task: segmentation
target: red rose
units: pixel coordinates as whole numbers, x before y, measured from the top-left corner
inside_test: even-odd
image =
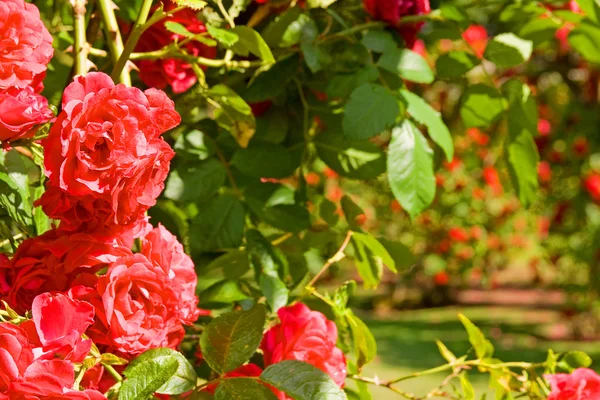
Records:
[[[312,311],[305,305],[300,302],[290,306],[279,309],[278,315],[281,322],[270,329],[265,335],[261,344],[261,348],[264,354],[265,367],[286,360],[297,360],[309,363],[327,373],[342,388],[346,377],[346,362],[342,351],[336,347],[338,336],[337,328],[334,322],[330,321],[320,312]],[[286,399],[285,394],[280,394],[280,399]]]
[[[391,25],[396,26],[403,16],[409,16],[427,14],[431,11],[429,0],[363,0],[363,4],[366,10],[373,18],[387,22]],[[405,40],[407,47],[412,48],[416,41],[416,36],[423,23],[417,23],[417,24],[401,26],[398,30]]]
[[[101,241],[88,234],[82,233],[69,234],[55,230],[51,230],[40,236],[26,240],[20,245],[10,263],[0,263],[0,297],[7,302],[12,308],[21,313],[30,309],[34,298],[40,294],[53,291],[67,291],[81,274],[94,274],[101,269],[106,267],[120,256],[131,254],[129,249],[109,241]]]
[[[492,190],[495,196],[500,196],[503,192],[503,187],[500,180],[497,170],[493,167],[485,167],[483,170],[483,176],[486,183]]]
[[[3,0],[0,4],[0,37],[4,38],[0,42],[0,91],[13,87],[24,88],[30,85],[34,86],[39,85],[53,54],[52,37],[41,20],[38,8],[34,5],[27,3],[23,0]]]
[[[73,390],[74,380],[74,367],[70,362],[62,360],[37,360],[28,367],[22,379],[12,383],[7,393],[10,400],[106,400],[106,397],[96,390],[87,390],[81,391]]]
[[[11,141],[19,139],[32,137],[34,133],[33,127],[47,122],[53,117],[53,113],[48,107],[47,100],[42,96],[35,93],[32,87],[28,86],[23,89],[13,88],[0,92],[0,141]]]
[[[544,375],[549,382],[552,390],[547,400],[593,400],[600,399],[600,377],[593,370],[585,368],[578,368],[570,374],[564,374]]]
[[[449,238],[453,241],[458,242],[465,242],[469,240],[470,238],[469,232],[464,229],[460,227],[453,227],[449,229],[448,234]]]
[[[178,294],[179,298],[179,309],[181,323],[190,325],[193,324],[201,313],[197,306],[198,302],[198,297],[196,296],[197,276],[194,268],[194,264],[190,257],[184,252],[183,247],[171,233],[164,226],[160,225],[151,231],[143,237],[142,244],[141,253],[145,255],[150,262],[162,269],[169,278],[172,286]]]
[[[600,202],[600,174],[594,173],[585,178],[584,183],[585,188],[596,202]]]
[[[155,60],[142,60],[137,62],[142,80],[148,86],[163,89],[170,85],[175,93],[185,92],[196,83],[197,79],[191,65],[185,60],[173,58],[163,58]],[[206,32],[206,27],[197,17],[196,13],[190,9],[184,9],[172,15],[169,19],[153,25],[143,33],[136,47],[136,51],[143,52],[158,50],[178,40],[186,39],[182,36],[168,31],[165,26],[165,22],[169,21],[178,23],[184,26],[189,32],[197,34]],[[210,47],[193,40],[182,46],[188,54],[195,57],[201,57],[213,59],[216,55],[216,47]],[[172,2],[167,2],[165,9],[167,11],[175,7]]]
[[[12,382],[23,376],[28,366],[33,362],[34,356],[28,337],[25,331],[19,327],[8,323],[0,323],[0,394],[6,392]]]
[[[32,305],[32,317],[43,353],[42,357],[51,359],[58,356],[72,362],[82,362],[91,348],[91,340],[82,340],[82,335],[94,321],[94,309],[90,303],[72,299],[62,293],[44,293],[35,298]]]
[[[61,219],[61,228],[71,230],[80,228],[99,233],[104,232],[116,234],[127,228],[139,226],[144,220],[144,212],[154,205],[157,197],[163,189],[173,151],[159,135],[180,123],[180,117],[174,108],[174,103],[161,91],[152,88],[144,92],[138,89],[120,84],[115,86],[109,76],[103,73],[91,73],[86,76],[80,76],[65,89],[62,104],[63,109],[44,142],[46,175],[49,179],[46,192],[39,201],[48,217]]]
[[[90,336],[95,342],[107,344],[120,352],[132,355],[137,355],[149,349],[161,347],[176,347],[183,338],[183,328],[180,321],[179,302],[179,295],[168,276],[161,267],[155,266],[142,254],[136,254],[119,259],[112,264],[105,275],[98,278],[97,290],[101,298],[103,309],[99,316],[103,319],[108,331],[107,337]]]
[[[475,53],[477,57],[482,58],[486,48],[487,47],[488,37],[487,31],[485,27],[481,25],[472,24],[463,32],[462,36],[464,40],[468,43]]]

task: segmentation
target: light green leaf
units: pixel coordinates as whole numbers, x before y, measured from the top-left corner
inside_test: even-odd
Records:
[[[452,363],[456,361],[457,359],[455,355],[439,340],[436,340],[436,343],[441,354],[447,362]]]
[[[352,338],[353,347],[357,358],[356,362],[359,369],[373,360],[377,354],[377,344],[373,335],[366,324],[355,315],[351,310],[347,310],[345,317],[349,327]]]
[[[199,212],[192,221],[190,228],[191,245],[192,249],[198,252],[208,251],[216,249],[232,248],[236,248],[240,246],[243,236],[244,231],[245,215],[244,207],[238,199],[230,195],[224,195],[213,198],[206,204],[199,208]]]
[[[307,0],[307,1],[309,8],[326,8],[328,7],[337,1],[338,0]]]
[[[205,290],[201,294],[201,303],[216,303],[228,305],[251,298],[245,291],[243,291],[238,280],[225,280],[216,283]]]
[[[400,125],[396,126],[392,131],[392,138],[388,150],[387,168],[388,172],[388,181],[395,197],[412,218],[425,209],[434,200],[436,187],[433,166],[433,153],[426,140],[418,129],[409,121],[405,121]]]
[[[217,84],[208,90],[208,97],[214,100],[220,106],[215,109],[215,118],[219,126],[229,131],[242,148],[246,148],[256,129],[256,122],[250,106],[234,91],[230,88],[222,84]]]
[[[400,111],[398,103],[395,96],[387,89],[377,84],[365,83],[353,91],[347,104],[346,105],[342,125],[343,131],[345,136],[351,139],[368,139],[382,132],[386,129],[393,125]]]
[[[427,62],[422,56],[412,50],[404,49],[393,49],[385,52],[380,58],[377,63],[378,66],[390,72],[398,75],[402,78],[411,81],[419,83],[431,83],[434,79],[434,74]]]
[[[483,359],[492,357],[494,352],[494,348],[490,341],[485,338],[485,336],[479,328],[475,325],[463,314],[459,314],[458,317],[463,325],[467,331],[470,343],[475,350],[478,359]]]
[[[182,25],[176,22],[172,21],[166,21],[164,25],[165,27],[168,31],[187,38],[192,38],[196,35],[195,34],[189,31]]]
[[[247,311],[235,311],[220,315],[208,324],[200,339],[200,344],[203,356],[210,367],[219,374],[223,374],[239,367],[247,361],[256,351],[261,342],[266,318],[266,311],[263,305],[256,305]]]
[[[600,20],[600,5],[597,0],[576,0],[577,3],[586,16],[594,22],[599,24]]]
[[[185,164],[172,169],[167,180],[164,196],[169,199],[179,201],[205,201],[214,195],[225,182],[226,178],[226,172],[224,166],[216,159],[212,158],[202,162],[197,162],[193,164]]]
[[[300,7],[288,8],[284,13],[279,15],[272,21],[266,27],[261,33],[261,34],[265,41],[270,47],[274,47],[282,45],[285,46],[282,42],[283,37],[292,24],[296,21],[303,15]]]
[[[585,19],[569,33],[568,40],[571,45],[578,52],[588,61],[596,64],[600,64],[600,26],[596,23],[588,19]]]
[[[260,377],[262,381],[286,393],[295,400],[347,400],[346,394],[335,383],[326,373],[309,364],[300,361],[292,360],[288,360],[275,364],[271,365],[264,370]]]
[[[241,378],[231,378],[223,380],[216,389],[215,394],[215,400],[277,400],[277,398],[270,389],[253,379],[245,378],[239,377]]]
[[[351,178],[364,180],[376,178],[384,172],[386,167],[385,154],[378,146],[368,141],[349,140],[342,136],[331,132],[327,132],[316,137],[314,141],[320,158],[332,169],[341,175]]]
[[[463,395],[465,400],[474,400],[475,396],[475,393],[473,388],[471,384],[468,379],[468,377],[466,373],[462,373],[460,376],[460,380],[463,391]]]
[[[306,14],[300,14],[296,19],[289,24],[284,33],[279,44],[282,47],[290,47],[302,42],[314,42],[317,37],[319,32],[316,24],[310,16]]]
[[[570,372],[578,368],[585,368],[589,367],[592,363],[592,359],[585,353],[580,351],[569,351],[560,357],[559,361],[557,364],[558,367],[562,369]]]
[[[207,30],[210,35],[225,46],[230,47],[236,44],[239,40],[239,36],[235,33],[229,30],[222,29],[209,24],[207,26]]]
[[[201,10],[205,7],[207,3],[205,1],[199,0],[174,0],[175,3],[179,6],[188,7],[192,9],[197,11]]]
[[[369,234],[365,233],[354,232],[352,236],[355,241],[358,242],[369,250],[372,254],[372,258],[379,260],[383,265],[387,266],[390,271],[397,273],[396,265],[394,260],[389,253],[385,247],[373,236]]]
[[[445,79],[455,79],[463,77],[468,72],[476,66],[480,64],[480,60],[473,54],[463,51],[451,51],[440,56],[436,61],[436,71],[438,78]]]
[[[287,304],[289,295],[289,291],[283,282],[274,274],[266,275],[268,274],[262,273],[259,279],[259,283],[262,293],[265,295],[267,302],[270,306],[273,312],[276,312]]]
[[[475,127],[486,128],[499,119],[505,111],[507,107],[507,102],[498,91],[491,87],[483,84],[476,84],[469,86],[463,95],[463,99],[460,111],[461,117],[466,127]]]
[[[439,145],[444,150],[448,163],[453,159],[454,149],[452,138],[448,129],[443,121],[440,113],[435,110],[422,98],[407,90],[401,90],[401,95],[408,105],[408,113],[416,120],[427,127],[429,135],[435,143]]]
[[[488,42],[484,55],[485,58],[493,62],[499,67],[508,68],[519,65],[527,61],[531,56],[533,48],[533,44],[531,41],[522,39],[512,33],[504,33],[494,37],[491,41]]]
[[[239,25],[234,28],[231,31],[239,37],[239,40],[232,46],[232,50],[237,54],[243,56],[247,56],[251,53],[268,64],[276,62],[269,47],[260,34],[248,26]]]

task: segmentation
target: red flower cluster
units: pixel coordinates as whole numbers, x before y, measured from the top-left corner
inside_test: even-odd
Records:
[[[114,84],[109,76],[103,73],[91,73],[84,77],[80,76],[65,89],[62,104],[63,109],[44,143],[46,175],[49,179],[46,191],[39,202],[46,214],[52,218],[61,220],[60,228],[64,230],[94,231],[107,237],[121,236],[130,246],[132,234],[139,234],[145,220],[144,213],[151,207],[162,190],[174,152],[160,136],[164,132],[178,125],[181,118],[174,108],[174,103],[161,91],[152,88],[144,92],[136,88]]]
[[[35,5],[27,3],[22,0],[5,0],[0,3],[0,37],[6,38],[0,41],[0,141],[8,142],[33,136],[33,128],[37,125],[45,123],[51,119],[53,115],[47,104],[47,100],[38,93],[43,89],[42,81],[45,75],[47,66],[53,54],[52,37],[40,19],[39,11]]]
[[[462,36],[463,38],[473,50],[478,58],[483,58],[484,53],[487,46],[488,39],[488,35],[487,31],[485,27],[481,25],[472,24],[463,32]]]
[[[585,178],[583,184],[585,188],[591,196],[595,202],[600,202],[600,174],[596,173],[592,173]]]
[[[592,370],[584,368],[578,368],[570,374],[562,374],[546,375],[545,378],[549,381],[552,390],[547,400],[591,400],[600,399],[600,377]]]
[[[191,65],[185,60],[173,58],[162,58],[157,60],[142,60],[137,63],[142,81],[149,86],[164,89],[171,85],[174,93],[183,93],[196,83],[197,79]],[[164,21],[153,25],[145,31],[136,47],[136,51],[145,52],[158,50],[178,40],[185,39],[183,36],[167,31]],[[182,25],[191,33],[198,34],[206,32],[206,27],[198,18],[194,11],[186,8],[173,14],[168,20]],[[183,47],[190,56],[214,59],[216,55],[216,47],[210,47],[197,41],[189,41]],[[176,7],[172,2],[166,2],[165,12]]]
[[[35,400],[49,399],[106,400],[105,396],[95,390],[79,391],[72,389],[75,381],[73,362],[82,362],[93,345],[89,339],[82,339],[82,334],[93,321],[94,308],[88,303],[72,299],[61,293],[46,293],[35,298],[32,313],[34,319],[23,322],[19,327],[9,323],[0,323],[0,398],[10,400],[24,399]]]
[[[397,26],[402,17],[427,14],[431,11],[429,0],[363,0],[363,4],[367,12],[374,18],[388,23],[393,26]],[[399,26],[398,31],[405,40],[407,47],[412,48],[416,42],[418,33],[423,23]]]

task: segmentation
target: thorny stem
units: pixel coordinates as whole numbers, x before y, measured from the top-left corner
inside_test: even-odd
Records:
[[[114,81],[120,76],[121,72],[125,69],[130,55],[134,50],[142,34],[147,28],[146,23],[152,6],[153,0],[144,0],[133,28],[128,38],[123,50],[114,66],[111,75]]]
[[[73,4],[74,24],[74,42],[75,64],[75,75],[85,75],[88,69],[87,50],[89,48],[86,37],[85,14],[86,16],[86,0],[74,0]]]
[[[313,288],[315,284],[322,275],[335,263],[340,261],[346,257],[344,253],[345,249],[349,243],[353,233],[353,231],[348,231],[344,240],[342,244],[335,254],[327,260],[320,270],[306,286],[308,288]]]
[[[106,37],[112,61],[116,65],[120,57],[124,50],[124,47],[122,38],[113,6],[112,0],[98,0],[98,4],[105,30]],[[123,69],[118,76],[120,82],[128,86],[131,86],[131,77],[128,70]]]
[[[5,246],[11,243],[24,237],[24,235],[23,233],[19,233],[11,237],[10,239],[6,239],[0,242],[0,248]]]

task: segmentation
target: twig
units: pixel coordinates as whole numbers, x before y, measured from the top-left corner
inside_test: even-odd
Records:
[[[112,61],[116,65],[124,49],[123,41],[122,38],[113,6],[112,0],[98,0],[98,4],[105,30],[108,45]],[[131,77],[128,70],[124,69],[120,72],[119,81],[131,87]]]
[[[11,237],[10,239],[6,239],[0,242],[0,248],[5,246],[11,243],[24,237],[24,235],[23,233],[19,233]]]
[[[114,379],[118,381],[118,382],[123,380],[122,376],[116,371],[112,365],[104,364],[103,365],[106,370]]]
[[[73,0],[74,28],[74,41],[75,63],[75,75],[85,75],[88,70],[87,50],[89,46],[87,42],[85,21],[86,9],[86,0]]]
[[[329,269],[331,265],[342,260],[345,256],[344,251],[349,243],[353,233],[354,232],[349,230],[342,244],[335,254],[327,260],[320,270],[306,286],[308,288],[314,287],[314,285],[322,275],[324,273]]]

